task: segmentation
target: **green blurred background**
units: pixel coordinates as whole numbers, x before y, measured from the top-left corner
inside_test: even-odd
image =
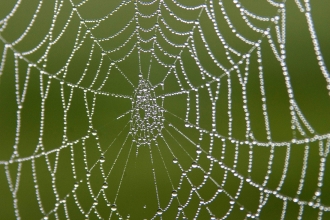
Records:
[[[118,94],[131,96],[138,83],[140,69],[146,79],[150,70],[150,84],[164,83],[164,88],[158,86],[155,90],[156,96],[181,91],[173,71],[164,79],[169,69],[161,65],[148,53],[139,53],[136,46],[129,57],[113,66],[111,60],[117,60],[129,53],[138,39],[136,35],[116,52],[102,55],[102,49],[93,42],[114,35],[133,19],[129,26],[117,37],[99,43],[105,51],[114,49],[125,42],[136,28],[136,21],[144,30],[153,27],[158,17],[144,18],[136,14],[135,1],[103,0],[90,0],[73,11],[72,4],[79,5],[78,1],[51,1],[23,0],[8,23],[0,22],[0,51],[4,51],[6,43],[12,43],[21,36],[29,25],[39,5],[40,9],[30,30],[22,40],[8,49],[6,56],[2,56],[3,69],[0,82],[0,219],[15,219],[14,202],[8,181],[10,175],[14,185],[18,175],[17,207],[22,219],[40,219],[46,215],[40,212],[40,205],[50,219],[66,219],[68,214],[71,219],[84,219],[85,215],[81,211],[88,212],[88,219],[151,219],[160,206],[163,210],[170,201],[173,187],[178,190],[178,196],[159,219],[175,219],[179,202],[185,204],[193,185],[201,186],[197,193],[206,201],[213,197],[218,187],[210,178],[204,183],[204,174],[199,168],[187,171],[190,183],[184,177],[181,183],[182,170],[188,170],[197,155],[195,146],[169,125],[173,125],[195,143],[200,143],[203,151],[198,160],[200,167],[206,171],[213,166],[210,176],[219,184],[227,177],[223,189],[234,198],[241,180],[206,158],[210,145],[210,137],[206,132],[199,141],[200,134],[197,129],[184,127],[187,108],[187,94],[169,96],[164,99],[165,117],[163,139],[159,137],[156,145],[136,147],[128,133],[130,129],[130,114],[117,118],[132,108],[131,99],[105,95]],[[326,81],[319,68],[305,17],[293,0],[285,2],[286,15],[286,49],[287,63],[295,100],[307,120],[319,135],[328,134],[330,130],[330,103]],[[238,33],[251,40],[262,40],[261,47],[266,99],[272,142],[290,142],[293,138],[304,139],[302,135],[293,136],[287,90],[281,68],[265,38],[250,29],[244,22],[238,10],[231,1],[224,1],[224,7]],[[225,164],[228,168],[233,168],[246,179],[248,175],[249,146],[244,144],[239,145],[237,165],[234,161],[236,145],[228,141],[228,78],[231,83],[232,123],[232,138],[245,141],[246,123],[243,109],[242,90],[236,73],[232,72],[230,76],[222,77],[216,117],[217,132],[225,138],[225,155],[222,141],[216,138],[213,144],[212,156]],[[149,6],[136,3],[140,13],[150,14],[156,11],[160,5],[161,15],[158,19],[159,27],[174,44],[184,44],[188,36],[176,36],[166,29],[161,19],[165,20],[174,30],[185,32],[190,31],[194,25],[180,23],[165,9],[164,3],[179,17],[193,21],[197,19],[207,42],[215,57],[227,68],[232,67],[226,58],[225,49],[217,37],[212,22],[204,11],[182,9],[169,0],[164,0],[161,4],[157,1]],[[256,50],[251,55],[247,89],[247,96],[251,127],[254,137],[261,142],[267,142],[262,106]],[[326,0],[311,0],[312,17],[325,64],[329,67],[330,57],[330,3]],[[305,144],[291,144],[288,171],[280,194],[294,199],[298,188],[303,164]],[[210,219],[210,214],[206,207],[218,218],[222,218],[228,211],[230,198],[224,193],[217,195],[215,200],[197,211],[200,198],[194,192],[189,203],[184,209],[185,216],[192,220],[199,211],[198,219]],[[319,142],[311,142],[309,146],[306,177],[299,201],[311,201],[317,188],[317,181],[320,163]],[[261,191],[244,181],[240,195],[227,219],[244,219],[247,213],[257,213]],[[266,175],[270,154],[270,147],[262,147],[254,145],[251,178],[255,183],[262,184]],[[252,48],[238,39],[232,32],[221,13],[218,1],[213,1],[218,28],[228,44],[243,54]],[[218,77],[224,73],[213,62],[206,49],[197,27],[193,32],[193,40],[189,44],[195,46],[201,63],[206,70]],[[266,189],[275,190],[279,183],[283,172],[287,147],[275,147],[272,171]],[[183,49],[181,55],[187,75],[194,86],[204,85],[210,78],[203,79],[197,66],[188,49]],[[199,88],[200,126],[207,131],[211,131],[211,101],[206,88]],[[277,15],[277,9],[264,0],[241,0],[241,4],[254,14],[271,17]],[[261,210],[260,219],[280,219],[284,202],[271,194]],[[168,44],[158,31],[144,32],[140,30],[140,38],[147,40],[155,34],[157,43],[169,53],[178,54],[182,50]],[[319,203],[330,207],[330,163],[326,162],[325,174]],[[189,89],[187,82],[183,77],[179,63],[154,46],[156,55],[167,64],[174,64],[184,88]],[[17,111],[16,90],[21,92],[27,88],[22,110],[19,135],[17,131]],[[289,200],[284,219],[296,219],[299,212],[299,205]],[[4,19],[13,8],[16,2],[0,0],[0,19]],[[18,148],[19,158],[26,158],[18,172],[19,162],[10,163],[16,136],[19,137]],[[195,91],[190,91],[191,108],[188,121],[195,124],[196,116]],[[305,206],[302,219],[317,219],[319,209]],[[276,41],[274,26],[269,22],[255,21],[255,25],[261,28],[271,27],[272,38]],[[107,174],[111,171],[107,178],[108,188],[99,195],[94,209],[90,210]],[[205,2],[200,0],[179,0],[184,5],[196,6]],[[23,54],[40,44],[47,35],[46,42],[31,54]],[[153,41],[139,44],[145,50],[153,48]],[[38,67],[32,67],[26,86],[28,63],[34,63]],[[41,91],[49,91],[43,109]],[[45,152],[61,149],[45,156],[33,157],[42,153],[42,147]],[[65,117],[63,101],[71,104]],[[57,163],[56,171],[52,179],[49,169],[53,169]],[[323,212],[323,219],[330,219],[330,212]],[[108,204],[116,204],[117,210],[112,212]],[[103,153],[106,159],[102,165],[98,161]],[[81,47],[72,53],[74,46],[81,42]],[[177,157],[179,164],[174,164],[172,152]],[[66,200],[53,211],[59,200]],[[121,5],[113,15],[105,16]],[[56,20],[53,30],[49,32],[53,20]],[[58,37],[48,51],[47,46]],[[238,203],[246,208],[240,212]],[[91,134],[92,129],[98,131],[96,136]],[[40,199],[36,195],[36,184],[39,191]],[[19,81],[15,79],[15,67]],[[87,177],[87,168],[92,175]],[[156,194],[155,185],[158,191],[159,201]],[[89,119],[88,110],[93,112]],[[20,53],[21,59],[14,59]],[[86,32],[89,27],[92,34]],[[78,180],[79,187],[74,186]],[[40,70],[47,72],[41,75]]]

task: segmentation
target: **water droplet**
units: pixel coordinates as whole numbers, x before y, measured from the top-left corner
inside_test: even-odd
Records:
[[[106,182],[104,182],[102,186],[103,189],[107,189],[108,187],[108,183]]]
[[[116,205],[114,203],[111,207],[111,211],[116,211],[117,209]]]
[[[77,182],[75,182],[74,187],[76,187],[76,189],[79,185],[79,183]]]
[[[197,154],[201,154],[202,152],[201,148],[198,147],[196,151]]]
[[[240,210],[243,211],[244,209],[243,205],[242,207],[241,205]]]
[[[89,177],[91,176],[91,173],[88,171],[87,170],[86,176]]]
[[[232,200],[230,202],[231,205],[235,204],[235,202],[236,201]]]
[[[97,130],[93,129],[91,132],[92,135],[95,136],[97,135]]]
[[[103,156],[101,156],[99,160],[101,162],[99,163],[104,163],[105,161],[105,157]]]
[[[178,210],[180,211],[184,208],[181,206],[182,205],[178,206]]]
[[[192,168],[197,168],[197,166],[198,166],[196,162],[193,162],[192,164]]]
[[[177,158],[174,158],[173,161],[174,164],[177,164],[178,162]]]
[[[176,190],[173,190],[172,193],[172,197],[176,197],[178,194]]]
[[[315,192],[315,196],[320,196],[321,194],[321,190],[319,189]]]
[[[98,201],[96,199],[93,203],[94,206],[98,205]]]
[[[163,212],[162,209],[159,208],[157,211],[157,215],[162,215]]]

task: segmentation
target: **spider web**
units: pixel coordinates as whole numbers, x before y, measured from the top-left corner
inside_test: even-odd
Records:
[[[1,196],[0,215],[7,219],[193,219],[325,219],[330,218],[330,184],[328,155],[330,146],[329,117],[330,76],[326,64],[329,48],[327,30],[324,26],[326,19],[326,4],[307,0],[282,1],[162,0],[143,1],[61,0],[48,1],[38,0],[1,1],[0,40],[1,59],[0,64],[0,117],[1,123],[0,186]]]

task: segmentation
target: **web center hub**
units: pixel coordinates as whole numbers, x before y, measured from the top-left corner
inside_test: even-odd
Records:
[[[164,111],[162,107],[157,104],[156,96],[151,84],[148,80],[140,78],[138,87],[134,90],[132,102],[131,118],[130,123],[130,129],[133,139],[133,141],[137,143],[137,146],[146,145],[151,145],[152,141],[156,141],[156,138],[160,135],[162,130],[164,127]]]

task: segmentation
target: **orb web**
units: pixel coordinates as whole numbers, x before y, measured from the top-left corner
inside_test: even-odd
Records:
[[[235,0],[113,0],[8,0],[0,3],[0,219],[247,219],[330,219],[330,178],[329,174],[330,118],[329,31],[329,6],[326,0],[257,0],[253,1]]]

